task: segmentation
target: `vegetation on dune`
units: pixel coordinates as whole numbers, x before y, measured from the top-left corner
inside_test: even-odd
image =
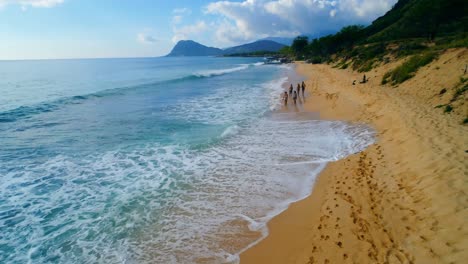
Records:
[[[311,40],[304,36],[297,37],[291,46],[283,48],[279,53],[300,60],[306,60],[310,63],[335,63],[335,67],[343,69],[350,67],[354,70],[361,72],[366,72],[383,63],[387,63],[392,60],[412,56],[408,61],[385,76],[383,83],[399,84],[412,77],[417,69],[429,63],[436,57],[438,52],[449,48],[468,47],[468,36],[467,32],[468,18],[468,7],[465,0],[399,0],[391,10],[367,27],[359,25],[353,25],[345,27],[335,34]]]
[[[413,77],[418,69],[428,64],[434,60],[438,55],[434,52],[427,52],[420,55],[414,55],[407,61],[401,65],[394,69],[388,72],[384,75],[382,80],[382,84],[385,84],[389,82],[393,85],[399,84]]]
[[[454,92],[451,99],[450,100],[447,104],[442,104],[435,107],[438,108],[443,108],[443,112],[446,113],[450,113],[455,109],[455,105],[460,105],[456,102],[459,102],[459,99],[463,99],[461,97],[465,94],[468,89],[468,78],[460,77],[460,81],[459,82],[454,88]],[[447,89],[443,88],[439,94],[440,95],[447,93]],[[468,122],[468,117],[466,117],[462,122],[462,124],[467,124]]]

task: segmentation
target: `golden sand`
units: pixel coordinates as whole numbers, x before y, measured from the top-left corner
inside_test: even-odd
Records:
[[[468,60],[468,49],[458,49],[446,52],[435,62],[419,70],[416,76],[397,87],[379,85],[383,74],[402,62],[389,63],[366,74],[370,79],[369,83],[352,85],[352,81],[362,79],[362,75],[350,70],[338,70],[326,65],[313,65],[298,63],[297,68],[299,73],[307,77],[307,92],[309,96],[303,107],[309,111],[318,111],[322,119],[336,119],[369,124],[378,131],[377,142],[365,151],[328,165],[316,182],[311,196],[293,205],[269,223],[270,235],[264,240],[241,255],[241,264],[290,263],[467,263],[468,259],[468,150],[468,126],[461,123],[468,113],[466,96],[454,103],[454,112],[445,115],[437,105],[448,103],[454,92],[454,87],[463,74],[463,70]],[[447,89],[447,93],[439,94],[443,88]]]

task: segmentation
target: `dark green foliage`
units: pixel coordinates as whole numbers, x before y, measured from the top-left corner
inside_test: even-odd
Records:
[[[376,62],[375,60],[368,60],[370,61],[366,61],[357,68],[358,73],[359,72],[367,72],[371,70],[372,70],[373,66]]]
[[[455,101],[468,90],[468,78],[460,77],[460,82],[457,84],[455,92],[450,102],[454,102]]]
[[[389,79],[391,75],[391,71],[390,71],[386,73],[385,73],[382,79],[381,84],[384,85],[388,83],[389,81]]]
[[[424,50],[428,48],[426,45],[423,45],[424,41],[423,39],[412,39],[408,40],[402,41],[398,43],[398,48],[392,52],[398,58],[404,57],[415,54],[415,53],[419,53]]]
[[[285,56],[292,57],[293,55],[293,53],[291,47],[287,46],[286,46],[281,49],[279,51],[280,54]]]
[[[468,10],[468,6],[465,0],[400,0],[386,15],[375,20],[366,30],[366,34],[369,38],[369,41],[382,41],[409,38],[421,37],[432,41],[439,36],[444,36],[459,32],[466,32]]]
[[[308,44],[308,37],[306,36],[299,36],[295,38],[291,46],[291,48],[292,52],[297,59],[302,59],[306,53],[306,49]]]
[[[337,33],[308,41],[307,37],[301,36],[295,39],[287,55],[299,59],[305,59],[311,63],[318,63],[342,61],[336,68],[348,68],[351,64],[354,71],[366,72],[380,64],[389,62],[393,58],[401,58],[418,54],[425,54],[415,57],[397,69],[386,75],[382,81],[384,83],[398,84],[412,77],[418,68],[432,61],[436,52],[450,48],[468,47],[468,5],[465,0],[399,0],[389,12],[377,19],[368,27],[357,25],[348,26],[343,28]]]
[[[329,60],[331,55],[345,50],[350,49],[363,37],[362,31],[364,27],[360,25],[353,25],[342,28],[339,32],[334,35],[329,35],[318,39],[314,39],[307,47],[307,55],[311,57],[320,57],[322,61]]]
[[[440,108],[444,107],[444,113],[448,113],[453,112],[454,108],[451,104],[458,100],[458,98],[464,94],[468,89],[468,78],[460,77],[460,82],[453,88],[455,88],[455,92],[450,100],[451,101],[447,104],[439,105],[434,108]],[[440,95],[441,95],[447,92],[447,89],[443,88],[439,94]],[[466,118],[463,122],[463,124],[466,124]]]
[[[446,105],[444,109],[444,113],[449,113],[453,111],[453,107],[452,106],[448,104],[449,105]]]
[[[437,56],[437,54],[433,52],[428,52],[421,55],[415,55],[407,61],[398,67],[391,71],[386,73],[383,77],[382,84],[388,83],[389,81],[393,85],[399,84],[413,77],[418,69],[428,64],[434,60]]]
[[[458,99],[458,97],[465,93],[468,89],[468,84],[465,84],[465,85],[457,89],[454,95],[452,100],[454,101]]]
[[[383,57],[386,52],[386,48],[384,43],[375,43],[377,44],[372,44],[360,46],[355,47],[352,51],[348,56],[353,58],[353,69],[362,72],[367,72],[371,70],[374,65],[380,61],[383,61]]]
[[[410,0],[399,0],[389,12],[388,12],[383,16],[373,21],[371,25],[365,29],[365,35],[367,36],[371,36],[381,31],[395,23],[401,18],[402,14],[406,8],[407,5]]]
[[[276,56],[281,54],[280,52],[264,51],[256,51],[256,52],[238,53],[226,54],[222,56],[224,57],[267,57]]]
[[[447,36],[443,38],[438,39],[435,41],[436,47],[436,48],[440,49],[457,48],[464,47],[468,47],[468,33],[464,32],[465,33],[462,33],[450,36]]]
[[[463,124],[468,124],[468,117],[463,120]]]
[[[322,63],[323,62],[324,62],[323,58],[319,56],[315,56],[307,60],[307,63],[318,64]]]

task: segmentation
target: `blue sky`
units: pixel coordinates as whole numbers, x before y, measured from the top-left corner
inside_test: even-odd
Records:
[[[52,0],[0,0],[0,59],[86,58],[101,57],[135,57],[158,56],[167,54],[178,40],[192,39],[206,45],[223,48],[256,40],[267,36],[292,37],[302,34],[317,34],[336,31],[346,24],[367,24],[390,9],[397,0],[245,0],[231,1],[195,0]]]

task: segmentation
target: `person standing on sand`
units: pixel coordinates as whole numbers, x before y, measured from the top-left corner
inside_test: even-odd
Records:
[[[289,95],[292,95],[293,90],[293,86],[291,83],[289,90]]]
[[[305,89],[306,85],[304,81],[302,81],[302,95],[304,99]]]
[[[284,90],[283,97],[284,105],[287,106],[288,97],[288,93],[285,91]]]
[[[293,98],[294,103],[296,106],[297,95],[296,91],[294,91]]]
[[[297,92],[298,97],[300,95],[300,91],[301,87],[299,83],[298,83],[296,88]]]

